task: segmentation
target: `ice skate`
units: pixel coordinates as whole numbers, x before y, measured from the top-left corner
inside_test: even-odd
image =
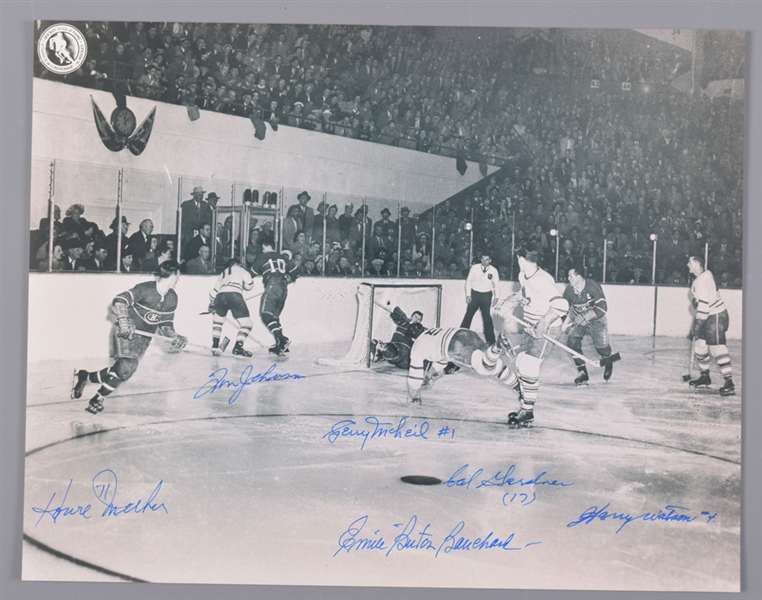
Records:
[[[528,427],[530,423],[532,423],[534,418],[533,411],[522,408],[519,412],[511,412],[508,416],[508,425],[513,428]]]
[[[243,348],[243,344],[241,341],[237,341],[232,351],[232,355],[248,358],[252,357],[252,352],[248,351]]]
[[[708,387],[711,383],[711,379],[708,371],[701,371],[700,376],[696,379],[694,379],[689,382],[689,386],[692,388],[697,388],[703,386]]]
[[[88,372],[84,370],[74,370],[74,377],[72,386],[71,397],[73,399],[79,399],[82,395],[85,388],[88,382]]]
[[[588,385],[589,377],[587,370],[584,367],[579,373],[578,377],[574,379],[575,386],[579,386]]]
[[[735,395],[735,388],[734,383],[731,377],[726,377],[723,385],[720,389],[720,396],[728,396]]]
[[[613,368],[613,363],[607,363],[605,366],[604,370],[603,377],[605,381],[609,381],[610,378],[612,374]]]
[[[104,406],[101,395],[96,394],[89,402],[88,406],[84,409],[88,412],[94,415],[98,414],[104,410]]]

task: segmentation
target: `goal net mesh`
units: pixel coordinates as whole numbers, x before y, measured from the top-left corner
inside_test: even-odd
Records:
[[[386,342],[390,340],[396,328],[390,314],[398,306],[409,318],[415,310],[423,313],[422,325],[427,328],[439,327],[441,308],[441,285],[387,285],[363,283],[359,285],[357,293],[358,301],[358,309],[356,325],[350,349],[345,356],[335,358],[327,357],[317,359],[318,364],[329,366],[356,367],[367,367],[370,363],[369,359],[370,343],[373,338]]]

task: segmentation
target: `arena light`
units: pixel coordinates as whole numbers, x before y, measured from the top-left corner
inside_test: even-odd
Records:
[[[471,231],[472,229],[472,224],[470,223],[466,223],[464,226],[464,230],[467,231]]]
[[[651,241],[655,241],[658,239],[658,235],[654,233],[652,233],[649,237],[649,238]]]
[[[555,229],[551,229],[549,233],[552,237],[556,237],[558,235],[558,231]]]

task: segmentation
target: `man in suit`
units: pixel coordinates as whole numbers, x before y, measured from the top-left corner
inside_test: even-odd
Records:
[[[195,258],[195,256],[188,256],[186,246],[191,240],[201,229],[203,224],[210,224],[210,229],[213,218],[212,208],[210,204],[203,199],[205,192],[201,186],[193,187],[192,198],[186,201],[181,204],[181,238],[180,247],[183,252],[183,259]]]
[[[187,246],[185,258],[187,259],[186,263],[196,258],[199,256],[199,249],[203,246],[207,246],[209,249],[211,242],[210,238],[211,236],[211,225],[208,223],[204,223],[201,227],[199,233],[191,239]]]
[[[132,249],[133,258],[138,262],[142,261],[147,252],[150,250],[151,236],[154,226],[150,219],[145,219],[140,223],[139,230],[129,237],[128,242],[129,247]]]
[[[188,261],[186,271],[189,274],[209,274],[214,273],[214,266],[210,259],[211,252],[209,246],[203,245],[199,247],[197,257]]]
[[[311,198],[307,191],[303,191],[297,196],[298,204],[294,205],[298,210],[293,213],[299,224],[299,228],[305,232],[309,240],[310,235],[313,229],[314,213],[312,209],[307,206],[307,204]]]

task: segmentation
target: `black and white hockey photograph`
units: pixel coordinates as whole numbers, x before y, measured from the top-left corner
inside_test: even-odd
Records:
[[[745,31],[726,29],[623,29],[50,19],[33,22],[31,161],[22,570],[26,581],[686,592],[740,592],[743,362]]]

